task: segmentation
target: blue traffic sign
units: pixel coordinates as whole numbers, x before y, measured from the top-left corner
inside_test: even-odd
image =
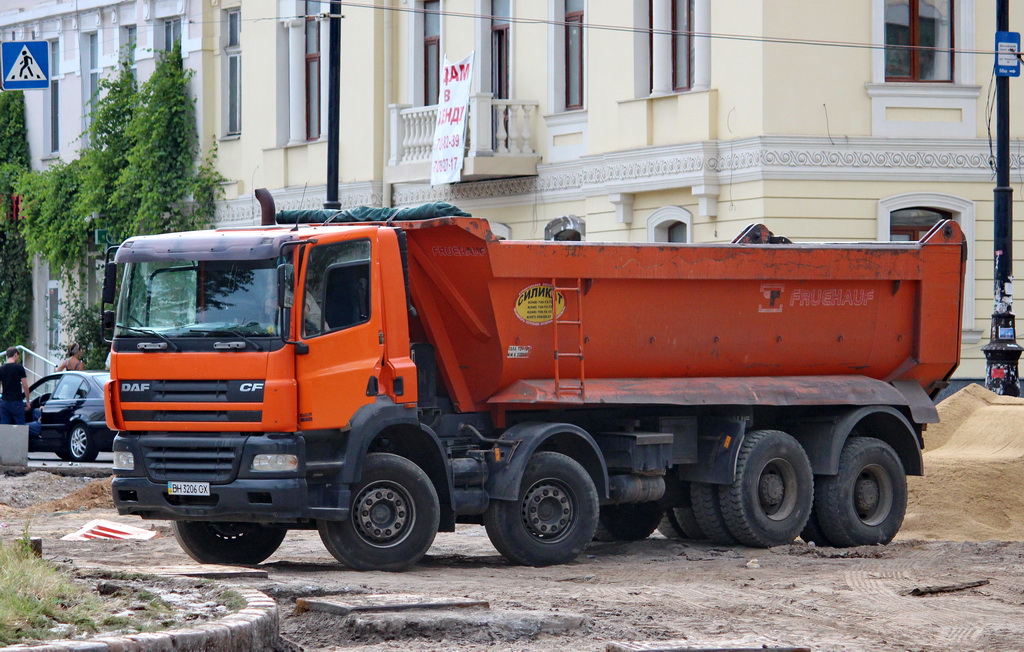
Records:
[[[49,87],[49,45],[47,41],[16,41],[0,43],[0,63],[2,63],[2,76],[0,80],[4,90],[21,90],[44,89]]]
[[[1020,69],[1021,63],[1020,59],[1021,37],[1019,32],[996,31],[995,49],[996,53],[995,72],[996,76],[1015,77],[1020,76]]]

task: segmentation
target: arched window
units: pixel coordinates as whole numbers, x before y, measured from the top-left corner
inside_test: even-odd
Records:
[[[692,214],[685,209],[675,206],[668,206],[657,209],[648,219],[648,242],[671,242],[684,243],[692,241]]]
[[[585,238],[586,232],[584,219],[574,215],[566,215],[557,218],[548,223],[545,227],[545,232],[544,239],[551,241],[581,241]]]
[[[955,219],[950,211],[925,207],[912,207],[891,211],[890,216],[890,241],[918,241],[939,221],[947,219]]]

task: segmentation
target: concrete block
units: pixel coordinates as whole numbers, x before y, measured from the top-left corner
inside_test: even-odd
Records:
[[[0,425],[0,465],[28,465],[28,426]]]

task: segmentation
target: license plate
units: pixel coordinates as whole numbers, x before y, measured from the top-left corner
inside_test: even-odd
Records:
[[[190,496],[210,496],[210,484],[207,482],[173,482],[168,482],[167,489],[169,495]]]

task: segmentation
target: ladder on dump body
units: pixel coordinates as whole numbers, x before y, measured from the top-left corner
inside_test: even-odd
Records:
[[[583,399],[585,392],[583,315],[582,301],[583,295],[583,279],[574,279],[575,285],[559,286],[557,278],[553,278],[551,284],[553,349],[554,353],[554,388],[556,400],[564,393],[570,393]],[[575,295],[576,319],[562,319],[558,309],[558,297],[560,292],[565,295]],[[579,378],[562,378],[561,362],[562,358],[574,358],[579,360]],[[571,349],[562,351],[560,331],[564,327],[574,327],[575,341],[566,343]],[[564,307],[568,309],[569,302],[566,298]]]

